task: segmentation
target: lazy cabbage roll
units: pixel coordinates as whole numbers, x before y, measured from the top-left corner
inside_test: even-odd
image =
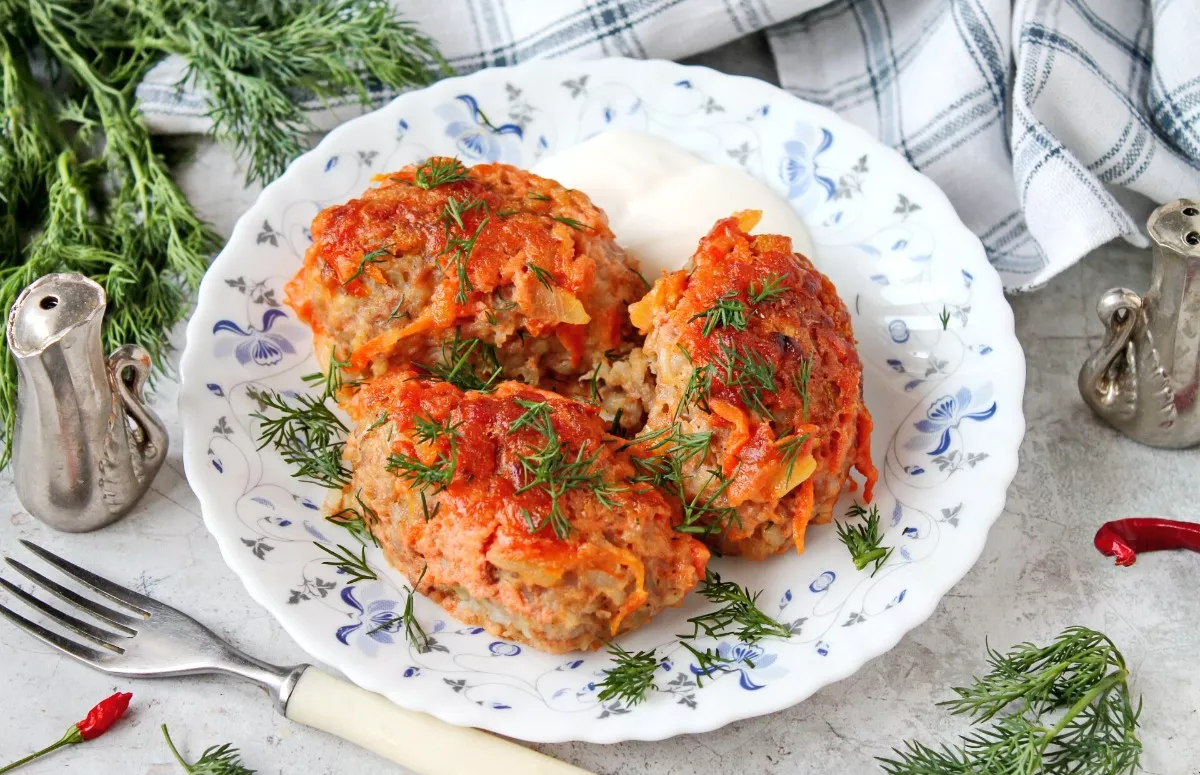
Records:
[[[642,405],[631,393],[648,398],[647,370],[624,358],[638,343],[626,310],[647,288],[634,263],[615,242],[606,217],[584,194],[509,165],[484,163],[468,169],[455,159],[436,157],[375,178],[377,184],[357,199],[324,209],[312,222],[312,242],[299,273],[286,285],[286,300],[313,330],[318,363],[340,362],[344,371],[367,376],[384,372],[390,365],[414,364],[428,372],[451,368],[464,356],[492,379],[509,378],[557,391],[592,396],[611,416],[621,409],[626,427],[637,427],[643,418]]]
[[[746,233],[759,221],[757,211],[747,211],[717,222],[684,269],[661,277],[645,297],[630,308],[633,322],[646,337],[644,348],[658,380],[646,427],[635,450],[659,456],[649,478],[663,486],[679,488],[684,510],[684,529],[697,534],[721,553],[760,559],[792,547],[802,552],[806,524],[827,522],[853,466],[865,477],[864,495],[869,502],[876,476],[870,455],[871,418],[862,400],[862,372],[848,312],[831,282],[804,257],[793,252],[789,237]]]
[[[394,370],[363,385],[345,404],[356,426],[347,443],[346,459],[353,467],[353,478],[343,497],[350,506],[358,503],[390,563],[459,621],[484,627],[495,635],[556,653],[599,647],[614,637],[644,624],[665,607],[676,606],[703,576],[710,551],[700,542],[674,529],[680,522],[680,506],[654,487],[630,482],[636,473],[623,439],[607,434],[597,407],[514,382],[503,382],[492,392],[463,391],[451,384],[423,379],[406,370]]]

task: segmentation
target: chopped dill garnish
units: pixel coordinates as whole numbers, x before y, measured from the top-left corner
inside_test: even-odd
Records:
[[[624,431],[620,423],[623,413],[623,407],[619,407],[615,413],[608,431],[611,435],[620,437],[623,435]]]
[[[696,675],[697,688],[703,688],[702,677],[710,677],[713,673],[722,671],[732,660],[721,656],[710,648],[700,651],[682,639],[679,643],[697,659],[697,667],[701,670]],[[743,661],[752,669],[756,668],[754,662],[745,657]]]
[[[948,326],[951,318],[951,314],[946,305],[943,305],[943,309],[939,316],[943,330],[948,330]]]
[[[461,227],[461,211],[459,215],[460,237],[448,237],[442,255],[449,255],[450,259],[447,265],[454,264],[459,287],[455,297],[455,303],[461,305],[466,304],[468,299],[467,293],[474,291],[474,287],[470,280],[467,270],[467,264],[479,237],[490,220],[490,216],[485,215],[481,220],[472,234],[468,237]],[[450,207],[448,201],[447,211]]]
[[[378,547],[378,541],[370,530],[368,519],[372,522],[377,521],[377,514],[361,499],[361,490],[354,496],[360,508],[346,507],[336,513],[325,518],[329,522],[345,529],[362,544],[366,544],[368,539]]]
[[[544,195],[540,193],[530,191],[532,192],[528,192],[526,196],[531,199],[538,201],[551,201],[551,197]]]
[[[485,314],[485,319],[489,324],[494,326],[498,324],[498,319],[492,310],[488,310]]]
[[[626,707],[631,707],[644,701],[648,692],[652,689],[657,689],[654,683],[655,673],[661,663],[654,649],[632,653],[611,642],[607,644],[609,654],[615,661],[614,667],[605,671],[605,678],[595,684],[599,690],[597,697],[602,702],[613,699],[624,702]]]
[[[462,339],[460,330],[456,329],[454,339],[443,341],[441,348],[441,360],[435,364],[413,364],[421,376],[432,380],[448,382],[463,390],[489,391],[499,379],[502,373],[495,347],[477,338]]]
[[[403,294],[386,320],[389,321],[397,319],[407,316],[411,318],[411,314],[407,310],[402,312],[401,310],[404,305],[406,300]]]
[[[501,218],[506,218],[519,213],[523,210],[513,208],[515,209],[505,209],[496,211],[496,215]]]
[[[554,276],[547,270],[532,263],[527,263],[526,267],[534,276],[537,281],[547,289],[552,288],[556,283]]]
[[[771,415],[763,400],[763,393],[777,393],[775,378],[776,366],[750,347],[731,347],[723,343],[720,345],[723,358],[716,363],[724,372],[724,382],[726,386],[736,389],[740,398],[746,407],[764,419],[770,419]]]
[[[452,227],[456,226],[461,231],[465,231],[463,216],[474,209],[487,208],[486,200],[479,198],[468,200],[460,200],[450,194],[443,209],[442,220],[447,236],[449,235]]]
[[[590,403],[597,405],[601,405],[600,386],[600,381],[599,374],[602,363],[598,361],[595,366],[589,378],[589,383]]]
[[[687,619],[695,627],[691,634],[677,637],[695,639],[701,632],[710,637],[733,636],[743,643],[752,644],[766,637],[790,638],[792,634],[788,628],[759,609],[756,603],[762,592],[750,593],[749,589],[732,582],[723,582],[719,574],[707,568],[704,579],[696,591],[708,601],[722,605],[719,609]]]
[[[458,159],[436,158],[428,160],[417,167],[414,179],[414,184],[424,190],[429,190],[439,186],[469,180],[466,167]]]
[[[731,328],[741,331],[746,330],[748,324],[747,307],[739,298],[740,294],[736,291],[728,291],[717,299],[710,307],[695,315],[688,320],[704,319],[702,335],[706,337],[710,336],[716,328],[723,327]]]
[[[324,372],[319,371],[303,375],[301,379],[306,384],[313,387],[320,387],[322,400],[331,398],[336,399],[338,393],[344,385],[343,369],[349,367],[349,361],[338,361],[335,348],[330,354],[329,364]]]
[[[541,428],[543,422],[548,422],[551,410],[549,404],[545,401],[530,401],[514,397],[514,403],[526,410],[509,426],[507,433],[511,434],[525,427]]]
[[[325,396],[298,395],[292,403],[281,394],[271,390],[257,390],[249,387],[246,393],[264,409],[274,410],[279,416],[271,417],[260,411],[252,412],[250,416],[260,421],[258,449],[262,449],[269,444],[278,450],[285,463],[293,468],[298,479],[332,489],[339,489],[350,483],[350,472],[341,461],[344,443],[341,439],[349,431],[327,405]]]
[[[493,309],[501,312],[516,309],[519,305],[514,301],[501,299],[497,296],[497,302],[493,305]]]
[[[356,280],[364,274],[367,264],[378,264],[385,260],[384,256],[391,256],[390,252],[388,248],[380,248],[363,255],[355,271],[350,277],[343,281],[343,285],[347,285]]]
[[[680,532],[703,535],[724,534],[732,524],[740,524],[740,519],[732,506],[716,506],[715,502],[732,483],[733,478],[725,478],[717,469],[710,469],[708,478],[692,498],[682,498],[683,521],[675,529]],[[709,493],[708,488],[714,482],[718,482],[718,486]]]
[[[365,546],[361,546],[358,556],[340,544],[336,545],[337,550],[332,549],[320,542],[312,542],[320,549],[330,555],[334,559],[321,562],[324,565],[333,567],[350,577],[349,583],[356,583],[362,581],[377,580],[377,575],[369,566],[365,557]]]
[[[767,276],[756,290],[754,281],[750,282],[747,288],[747,294],[752,304],[759,304],[773,299],[783,295],[788,289],[784,283],[787,275],[774,273]]]
[[[851,525],[839,521],[836,526],[839,539],[849,550],[856,569],[862,571],[867,565],[875,563],[871,575],[875,575],[891,555],[893,548],[881,546],[883,537],[880,528],[880,513],[877,505],[872,505],[869,511],[856,502],[847,509],[846,518],[865,518],[865,524]]]
[[[581,231],[585,229],[592,229],[592,227],[582,222],[572,218],[564,216],[551,216],[552,220],[562,223],[577,231]]]
[[[790,482],[795,465],[799,458],[800,454],[811,434],[797,434],[793,432],[787,432],[777,440],[776,448],[785,467],[785,481]]]
[[[420,443],[432,444],[443,438],[448,440],[448,452],[438,452],[432,463],[424,463],[418,457],[400,453],[393,453],[389,456],[386,468],[409,482],[422,494],[431,489],[433,495],[442,492],[452,483],[457,466],[458,455],[457,443],[460,438],[456,425],[439,422],[428,416],[417,415],[413,419],[413,433]]]
[[[547,402],[533,402],[514,399],[517,404],[527,410],[509,427],[508,434],[525,427],[534,430],[543,437],[545,444],[529,453],[517,454],[526,482],[514,492],[518,495],[538,488],[550,497],[550,508],[540,519],[525,509],[521,509],[531,532],[538,532],[548,525],[559,539],[567,539],[572,529],[569,521],[560,501],[570,490],[589,490],[606,508],[614,508],[617,504],[610,496],[625,489],[606,482],[602,473],[595,465],[601,450],[599,446],[591,456],[584,457],[584,447],[580,446],[573,460],[564,447],[551,419],[551,410]]]
[[[814,360],[811,354],[801,359],[798,371],[792,374],[793,387],[802,400],[802,416],[804,421],[808,422],[810,397],[809,388]]]
[[[693,369],[677,404],[673,419],[677,420],[687,406],[693,405],[707,413],[711,412],[708,401],[711,394],[712,378],[712,367],[708,364],[695,366],[690,353],[682,344],[676,344],[689,363],[693,365]]]
[[[414,603],[414,597],[428,570],[428,566],[426,562],[416,582],[411,586],[404,586],[407,594],[404,610],[400,616],[390,616],[368,632],[368,635],[397,626],[402,624],[408,642],[416,646],[419,653],[423,653],[429,650],[429,637],[415,616]]]
[[[389,413],[384,410],[371,425],[367,427],[366,432],[370,432],[380,427],[389,420]]]
[[[450,424],[449,422],[440,422],[427,415],[422,416],[418,414],[412,418],[414,436],[422,443],[431,444],[442,438],[446,438],[452,441],[459,437],[457,430],[461,423]]]

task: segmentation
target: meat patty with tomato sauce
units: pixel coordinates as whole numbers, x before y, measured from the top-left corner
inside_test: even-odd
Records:
[[[354,476],[344,495],[345,505],[360,508],[390,563],[459,621],[484,627],[493,634],[552,652],[598,648],[613,637],[642,625],[665,607],[676,606],[703,577],[710,551],[700,542],[674,529],[680,522],[680,505],[654,487],[638,483],[631,453],[623,449],[624,440],[607,434],[597,407],[515,382],[503,382],[492,392],[463,391],[451,384],[419,378],[409,370],[397,369],[365,383],[343,404],[356,425],[345,450]]]
[[[316,359],[324,365],[335,359],[351,374],[377,375],[394,365],[420,364],[448,369],[464,359],[483,372],[570,394],[585,395],[600,403],[610,417],[620,410],[625,427],[638,427],[644,418],[640,399],[648,397],[643,371],[633,373],[623,357],[640,343],[628,320],[627,306],[647,289],[631,258],[616,244],[605,215],[584,194],[506,164],[481,164],[468,169],[453,159],[435,157],[376,178],[376,185],[357,199],[324,209],[312,222],[312,242],[299,273],[286,285],[286,300],[313,329]]]
[[[661,277],[645,297],[631,307],[631,318],[645,336],[644,352],[652,362],[657,382],[640,448],[680,467],[685,526],[722,553],[760,559],[792,547],[802,552],[806,524],[828,522],[853,466],[866,478],[864,494],[869,502],[876,475],[870,456],[871,418],[862,398],[862,371],[847,309],[830,281],[804,257],[793,252],[789,237],[749,234],[759,214],[749,210],[716,223],[683,270]]]

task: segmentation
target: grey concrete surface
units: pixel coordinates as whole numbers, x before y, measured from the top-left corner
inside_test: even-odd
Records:
[[[1023,640],[1046,641],[1067,625],[1083,624],[1105,631],[1122,647],[1133,671],[1132,688],[1145,699],[1142,727],[1145,771],[1154,775],[1200,775],[1200,556],[1183,553],[1146,554],[1133,568],[1118,569],[1091,548],[1091,537],[1098,524],[1117,516],[1155,514],[1200,519],[1200,451],[1164,452],[1141,447],[1096,421],[1080,401],[1075,386],[1077,369],[1102,332],[1092,310],[1098,294],[1114,284],[1144,289],[1149,275],[1149,255],[1118,244],[1104,247],[1037,293],[1012,298],[1018,333],[1028,357],[1027,434],[1007,506],[974,570],[944,598],[934,615],[881,658],[788,711],[731,725],[711,733],[652,743],[546,745],[541,750],[599,773],[836,775],[879,772],[873,759],[908,738],[948,742],[965,727],[934,704],[983,669],[984,639],[1000,648]],[[333,737],[294,725],[276,716],[260,690],[226,680],[115,681],[60,657],[0,622],[0,762],[54,740],[98,699],[119,688],[133,690],[136,702],[127,722],[112,734],[23,770],[29,774],[162,775],[178,772],[157,728],[167,722],[177,742],[194,758],[207,745],[228,741],[242,749],[247,765],[260,772],[296,775],[399,773],[401,769]],[[255,604],[221,559],[183,476],[173,382],[163,381],[155,397],[156,408],[171,421],[172,454],[150,493],[130,516],[113,527],[84,537],[54,534],[20,509],[8,472],[0,474],[0,551],[17,554],[19,537],[38,541],[181,606],[248,651],[282,663],[308,659],[273,620]],[[258,192],[240,187],[241,175],[225,152],[204,143],[179,179],[197,208],[225,234]],[[772,76],[763,40],[751,38],[701,60],[726,71]]]

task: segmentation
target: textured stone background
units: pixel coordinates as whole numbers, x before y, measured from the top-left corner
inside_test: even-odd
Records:
[[[1149,279],[1149,254],[1117,244],[1104,247],[1038,293],[1012,298],[1018,335],[1028,357],[1027,434],[1008,504],[974,570],[945,597],[935,614],[887,654],[791,710],[727,726],[717,732],[651,743],[549,745],[542,750],[601,774],[878,773],[873,758],[912,736],[930,742],[951,739],[963,726],[933,704],[983,668],[984,637],[999,648],[1024,640],[1045,641],[1070,624],[1089,625],[1113,636],[1132,665],[1134,691],[1144,696],[1145,770],[1156,775],[1200,775],[1200,556],[1180,553],[1147,555],[1131,568],[1119,570],[1090,547],[1097,525],[1116,516],[1160,514],[1200,519],[1200,451],[1160,452],[1130,442],[1094,419],[1079,399],[1075,384],[1078,368],[1102,333],[1093,306],[1100,292],[1116,284],[1144,290]],[[243,749],[246,764],[264,774],[399,773],[399,768],[333,737],[291,724],[278,716],[258,689],[232,681],[208,679],[118,682],[64,659],[7,625],[0,625],[0,762],[51,741],[98,699],[119,688],[135,691],[136,705],[120,731],[21,771],[31,774],[164,775],[177,772],[157,728],[168,722],[178,744],[195,757],[207,745],[228,741]],[[20,556],[19,536],[32,539],[117,579],[134,579],[136,588],[175,603],[250,652],[283,664],[309,659],[249,596],[221,559],[182,473],[174,384],[162,382],[155,398],[156,409],[172,423],[172,454],[150,493],[133,514],[111,528],[84,537],[53,533],[24,512],[16,499],[10,473],[0,474],[0,551]],[[204,144],[180,180],[198,210],[225,234],[258,193],[240,188],[242,174],[223,151]],[[763,40],[751,37],[693,61],[773,81],[773,68]]]

